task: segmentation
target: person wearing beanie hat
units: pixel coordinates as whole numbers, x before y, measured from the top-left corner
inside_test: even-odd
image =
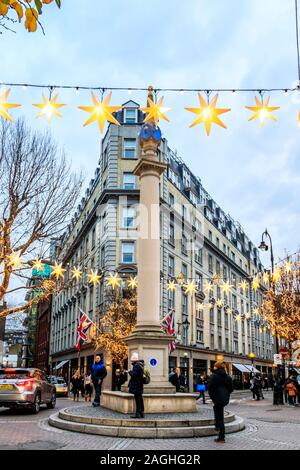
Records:
[[[128,387],[129,387],[129,393],[132,393],[134,395],[136,406],[136,411],[135,415],[131,416],[131,418],[144,418],[144,413],[143,390],[143,383],[144,365],[144,361],[139,360],[139,356],[137,352],[133,352],[131,356],[132,368],[131,372],[129,370],[130,379]]]
[[[224,408],[229,402],[230,396],[233,390],[233,386],[231,377],[226,373],[226,364],[222,361],[217,361],[214,366],[214,370],[209,378],[207,387],[209,395],[212,400],[214,405],[215,427],[219,432],[219,436],[215,440],[215,442],[222,443],[226,442],[225,441]]]

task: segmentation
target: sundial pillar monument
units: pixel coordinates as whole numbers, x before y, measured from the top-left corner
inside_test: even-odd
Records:
[[[125,339],[128,346],[128,366],[130,370],[130,359],[133,352],[137,352],[140,359],[144,360],[146,368],[151,372],[151,383],[144,386],[144,393],[145,413],[184,412],[194,412],[196,408],[196,401],[193,394],[183,393],[176,393],[175,387],[169,382],[169,343],[173,338],[163,333],[161,329],[160,312],[160,197],[159,190],[160,178],[168,165],[159,161],[158,152],[162,137],[161,132],[154,119],[149,119],[142,125],[139,137],[139,144],[141,148],[141,156],[134,170],[134,174],[139,178],[140,199],[139,203],[137,253],[138,280],[137,291],[137,322],[133,332]],[[103,390],[103,406],[124,413],[132,413],[135,409],[133,396],[129,394],[127,384],[125,384],[120,392]],[[147,105],[154,103],[153,96],[153,88],[149,86]]]

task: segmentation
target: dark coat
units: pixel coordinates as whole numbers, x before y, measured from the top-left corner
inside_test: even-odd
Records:
[[[175,372],[172,372],[169,376],[169,380],[172,385],[176,387],[176,391],[179,391],[180,385],[179,375]]]
[[[102,360],[98,363],[94,363],[91,367],[91,378],[93,382],[93,383],[98,382],[106,377],[107,373],[106,367],[103,359],[100,359]]]
[[[207,386],[209,395],[215,405],[220,405],[225,406],[229,403],[230,395],[233,390],[233,386],[231,377],[227,375],[225,370],[221,368],[222,369],[216,369],[211,375],[208,380],[208,384]]]
[[[142,394],[143,392],[143,367],[141,363],[139,362],[135,362],[131,371],[129,371],[130,378],[129,385],[129,393],[136,394]]]

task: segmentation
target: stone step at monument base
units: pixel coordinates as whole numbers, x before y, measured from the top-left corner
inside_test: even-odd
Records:
[[[71,409],[65,409],[54,415],[49,418],[49,425],[65,430],[103,436],[137,438],[183,438],[200,437],[217,435],[214,425],[213,413],[211,409],[201,410],[195,413],[182,413],[159,415],[149,415],[142,419],[132,419],[125,415],[101,408],[79,407],[75,407]],[[244,420],[226,411],[225,416],[225,421],[226,433],[232,433],[240,431],[244,429]]]

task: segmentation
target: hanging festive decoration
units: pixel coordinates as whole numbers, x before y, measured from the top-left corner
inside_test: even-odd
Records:
[[[101,133],[103,132],[106,121],[108,121],[119,126],[120,124],[117,119],[111,114],[122,109],[122,106],[111,106],[110,103],[112,92],[104,97],[103,101],[100,101],[96,95],[92,91],[91,95],[92,95],[93,106],[78,106],[78,108],[84,111],[91,113],[90,118],[82,126],[87,126],[93,122],[97,121]]]
[[[42,271],[44,267],[44,265],[40,259],[36,259],[33,263],[32,267],[34,267],[32,268],[38,271]]]
[[[21,267],[24,261],[22,257],[20,256],[20,252],[13,252],[7,257],[9,262],[8,261],[8,265],[16,269],[17,268]]]
[[[98,274],[97,269],[96,271],[92,270],[91,271],[88,275],[88,282],[95,285],[100,283],[100,282],[102,278],[102,274]]]
[[[206,282],[205,286],[204,287],[204,292],[208,294],[211,292],[213,292],[213,284],[210,282]]]
[[[114,275],[110,273],[110,274],[107,280],[107,285],[111,286],[113,290],[114,289],[120,286],[121,280],[119,276],[118,278],[118,273],[114,274]]]
[[[224,128],[227,128],[225,124],[220,120],[218,116],[228,112],[232,109],[226,108],[216,108],[218,97],[217,93],[210,103],[205,101],[205,100],[199,92],[198,96],[200,104],[200,108],[184,108],[193,113],[199,115],[192,123],[189,127],[192,127],[200,123],[204,123],[207,135],[209,136],[211,131],[211,127],[213,123],[214,123]]]
[[[55,279],[64,278],[64,271],[65,273],[66,269],[62,268],[62,264],[59,264],[55,262],[54,267],[52,269],[51,275],[55,276],[57,278]]]
[[[54,114],[59,117],[63,117],[62,116],[58,111],[61,107],[66,106],[65,104],[57,103],[58,94],[57,94],[52,98],[50,97],[49,99],[44,96],[44,94],[42,95],[43,101],[43,103],[38,104],[34,104],[32,105],[42,110],[36,116],[36,118],[38,118],[45,115],[49,123],[50,122],[53,115]]]
[[[248,282],[245,280],[241,281],[239,284],[239,288],[245,292],[249,287]]]
[[[287,273],[291,273],[293,267],[293,263],[290,261],[288,261],[285,265],[285,269]]]
[[[230,284],[229,281],[225,281],[227,282],[223,282],[223,284],[221,286],[222,292],[226,294],[229,294],[232,290],[233,285]]]
[[[128,287],[131,289],[136,289],[138,284],[137,277],[130,277],[127,283],[128,283]]]
[[[164,113],[170,111],[171,109],[172,108],[163,107],[163,103],[164,97],[161,97],[157,103],[154,103],[149,97],[148,100],[148,107],[146,107],[138,108],[142,111],[146,113],[146,116],[144,120],[145,123],[150,121],[152,120],[154,121],[157,126],[160,118],[161,118],[165,120],[166,121],[170,122],[168,118],[166,117]]]
[[[222,299],[217,299],[217,300],[216,304],[218,308],[222,308],[224,304],[224,303]]]
[[[266,271],[265,273],[264,271],[263,277],[263,281],[265,284],[269,284],[270,280],[270,274]]]
[[[259,277],[255,277],[252,281],[252,288],[255,290],[259,289],[260,285],[260,281]]]
[[[185,289],[184,293],[186,294],[190,294],[190,295],[194,294],[197,290],[197,284],[193,281],[192,281],[189,283],[184,285],[184,289]]]
[[[9,114],[7,110],[10,109],[22,106],[19,104],[8,103],[7,101],[9,93],[10,93],[10,89],[6,89],[0,96],[0,116],[1,116],[11,122],[13,122],[13,120]]]
[[[72,276],[72,279],[76,279],[77,281],[81,278],[82,274],[82,272],[78,267],[74,267],[71,272]]]
[[[270,119],[274,121],[278,120],[273,116],[272,112],[276,110],[280,109],[280,107],[270,107],[269,105],[270,97],[268,97],[264,103],[263,98],[262,96],[261,101],[256,97],[255,96],[256,106],[246,106],[246,108],[254,113],[247,121],[251,121],[255,119],[259,119],[261,127],[263,127],[266,119]]]
[[[167,290],[173,292],[176,290],[176,281],[172,280],[169,280],[167,284]]]
[[[281,277],[281,270],[280,268],[276,268],[273,273],[272,277],[273,283],[275,283],[279,282],[279,281]]]

